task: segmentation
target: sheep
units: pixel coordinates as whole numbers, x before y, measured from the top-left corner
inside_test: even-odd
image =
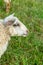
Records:
[[[6,50],[8,46],[8,41],[10,40],[11,36],[25,36],[23,37],[27,36],[28,32],[28,30],[22,22],[16,17],[12,14],[10,15],[9,16],[4,18],[5,19],[0,19],[0,59],[1,57],[4,53]]]

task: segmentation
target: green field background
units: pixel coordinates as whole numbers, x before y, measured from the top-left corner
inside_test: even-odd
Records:
[[[8,48],[0,60],[0,65],[43,65],[43,0],[12,0],[11,5],[10,13],[6,13],[5,8],[5,2],[4,4],[3,0],[0,0],[0,18],[3,18],[9,15],[10,14],[14,13],[16,17],[18,17],[21,21],[22,22],[23,22],[28,29],[29,31],[27,37],[20,37],[14,36],[16,37],[11,37],[11,41],[10,39]]]

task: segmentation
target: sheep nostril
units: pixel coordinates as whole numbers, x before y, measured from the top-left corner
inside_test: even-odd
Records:
[[[28,33],[28,29],[27,31],[22,35],[27,35]]]
[[[28,30],[25,32],[28,33]]]

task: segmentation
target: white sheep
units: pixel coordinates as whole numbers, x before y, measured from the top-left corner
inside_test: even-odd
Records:
[[[3,55],[6,50],[8,45],[8,41],[9,41],[11,36],[26,36],[28,32],[28,31],[24,24],[19,21],[19,19],[12,14],[13,15],[10,15],[7,17],[3,19],[0,19],[0,57]]]

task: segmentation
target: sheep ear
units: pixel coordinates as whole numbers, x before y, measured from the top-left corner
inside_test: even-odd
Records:
[[[13,24],[15,20],[14,15],[14,13],[4,18],[4,25],[12,25]]]

